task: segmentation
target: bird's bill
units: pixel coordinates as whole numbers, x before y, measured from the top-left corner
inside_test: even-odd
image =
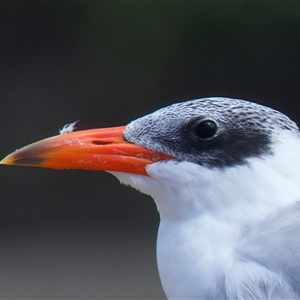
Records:
[[[148,165],[155,162],[172,158],[171,156],[146,149],[133,143],[125,141],[123,137],[125,126],[104,128],[86,130],[62,134],[41,140],[26,146],[8,155],[0,163],[8,165],[31,166],[58,169],[86,169],[95,170],[116,171],[143,175],[147,175],[145,168]]]

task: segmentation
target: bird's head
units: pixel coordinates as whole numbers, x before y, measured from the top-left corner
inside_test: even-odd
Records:
[[[86,169],[103,170],[112,172],[123,181],[155,197],[159,197],[157,191],[163,189],[167,185],[172,185],[177,194],[180,184],[184,191],[197,184],[203,187],[201,191],[207,186],[211,193],[221,193],[218,189],[212,187],[216,182],[220,185],[227,180],[239,180],[238,173],[233,178],[218,175],[225,174],[229,170],[236,170],[242,167],[251,168],[251,160],[266,161],[278,154],[278,145],[283,145],[280,149],[289,149],[285,145],[296,140],[299,144],[299,134],[297,125],[283,114],[270,108],[242,100],[215,97],[199,99],[171,105],[131,122],[126,126],[78,131],[63,134],[45,139],[29,145],[14,152],[2,160],[2,164],[42,167],[60,169]],[[153,179],[152,184],[147,183]]]
[[[298,136],[298,126],[283,114],[270,108],[257,104],[241,100],[215,97],[193,100],[168,106],[134,121],[127,125],[124,132],[124,137],[129,141],[152,150],[170,155],[179,161],[187,161],[211,168],[223,168],[245,164],[250,157],[261,157],[272,155],[273,143],[282,134],[289,132]]]

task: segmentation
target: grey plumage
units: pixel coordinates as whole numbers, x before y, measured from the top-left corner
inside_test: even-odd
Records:
[[[272,134],[276,129],[289,130],[293,131],[298,134],[298,128],[296,124],[283,114],[270,108],[257,104],[238,99],[220,98],[202,98],[181,103],[177,103],[140,118],[127,125],[124,138],[150,149],[174,155],[179,160],[184,160],[193,162],[210,167],[218,167],[220,168],[247,163],[247,158],[255,156],[271,155]],[[211,139],[199,139],[193,132],[193,125],[201,120],[213,120],[217,125],[218,129],[216,135]]]

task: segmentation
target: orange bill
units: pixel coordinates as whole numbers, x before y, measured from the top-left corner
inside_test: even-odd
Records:
[[[149,164],[163,160],[172,159],[172,156],[150,150],[124,140],[123,135],[125,125],[119,127],[103,128],[86,130],[62,134],[41,140],[24,147],[10,154],[1,161],[0,164],[26,166],[40,167],[58,169],[83,169],[96,170],[117,171],[143,175],[147,175],[145,168]]]

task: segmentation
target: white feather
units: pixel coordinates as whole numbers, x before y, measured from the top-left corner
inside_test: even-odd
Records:
[[[75,131],[73,130],[77,128],[75,126],[78,121],[79,123],[79,120],[76,121],[71,123],[69,123],[63,126],[63,128],[59,130],[59,134],[64,134],[69,133]]]
[[[161,219],[158,236],[157,251],[158,267],[163,287],[169,299],[299,299],[294,286],[299,284],[300,276],[297,266],[293,268],[295,256],[291,255],[285,245],[282,245],[281,254],[287,256],[282,259],[283,263],[273,264],[274,258],[271,254],[274,249],[270,249],[269,253],[256,245],[264,245],[264,241],[276,239],[276,234],[287,235],[284,242],[291,245],[295,241],[300,250],[300,240],[288,235],[289,226],[285,229],[278,226],[278,230],[272,233],[255,234],[256,240],[251,239],[251,232],[264,232],[264,223],[271,222],[273,228],[279,221],[273,216],[282,213],[281,218],[290,217],[285,212],[289,206],[295,204],[300,198],[300,138],[287,131],[274,141],[274,155],[263,158],[249,158],[247,165],[229,167],[223,170],[211,169],[189,162],[179,162],[170,161],[148,165],[147,172],[150,177],[112,172],[121,182],[128,184],[153,197],[157,206]],[[264,263],[259,262],[257,258],[249,249],[265,252]],[[292,265],[288,271],[292,274],[288,281],[284,274],[287,260]],[[297,228],[300,232],[300,221]],[[300,251],[296,259],[300,259]]]

